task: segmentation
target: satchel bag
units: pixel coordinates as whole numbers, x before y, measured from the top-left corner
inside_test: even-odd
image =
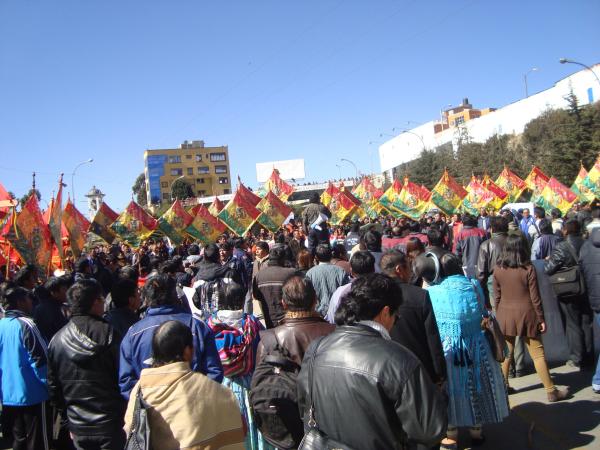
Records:
[[[481,327],[488,342],[495,360],[500,363],[504,362],[506,354],[507,346],[505,338],[495,317],[493,312],[487,311],[476,286],[472,283],[476,295],[480,304],[484,310],[482,314]]]
[[[549,277],[553,289],[557,297],[562,298],[574,297],[583,295],[585,292],[585,284],[581,272],[578,259],[573,247],[569,242],[566,242],[568,250],[575,261],[576,265],[566,268],[562,268]]]
[[[149,406],[142,397],[141,386],[138,390],[135,402],[131,427],[125,446],[125,450],[149,450],[151,447],[150,431],[148,412]]]
[[[314,400],[312,395],[313,391],[313,374],[314,358],[316,357],[318,348],[323,338],[320,338],[316,345],[308,367],[308,398],[310,406],[308,424],[309,430],[305,434],[297,450],[353,450],[352,448],[340,442],[330,438],[318,428],[318,425],[315,418]]]

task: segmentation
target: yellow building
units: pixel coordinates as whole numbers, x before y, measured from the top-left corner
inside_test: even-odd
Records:
[[[181,178],[191,185],[197,197],[231,194],[231,179],[228,150],[228,146],[214,147],[205,147],[204,142],[200,141],[184,141],[179,148],[171,149],[160,149],[146,150],[144,154],[146,185],[148,204],[157,204],[164,201],[171,202],[172,185],[175,180]]]
[[[461,105],[446,110],[442,112],[442,121],[434,125],[434,132],[438,133],[452,127],[456,127],[470,120],[478,118],[491,112],[495,111],[495,108],[475,109],[469,102],[467,98],[464,98]]]

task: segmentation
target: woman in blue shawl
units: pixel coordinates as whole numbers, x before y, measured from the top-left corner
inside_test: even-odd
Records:
[[[446,360],[449,402],[448,411],[448,428],[447,437],[442,442],[441,449],[457,449],[458,427],[469,427],[472,444],[477,445],[483,443],[482,424],[499,423],[509,414],[508,398],[499,363],[495,359],[481,328],[482,315],[484,312],[483,293],[477,281],[471,280],[464,276],[460,259],[455,254],[447,253],[438,258],[432,254],[428,254],[436,267],[436,278],[428,289],[432,304]]]

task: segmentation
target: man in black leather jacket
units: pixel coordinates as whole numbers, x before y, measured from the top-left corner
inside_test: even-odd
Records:
[[[98,448],[120,449],[124,447],[123,417],[126,405],[120,394],[118,383],[119,342],[112,327],[101,318],[104,307],[104,300],[101,285],[93,280],[80,280],[71,287],[67,293],[72,312],[72,317],[69,323],[55,335],[49,347],[48,384],[51,400],[58,409],[67,414],[69,427],[77,449]]]
[[[304,416],[305,430],[309,430],[311,403],[314,409],[315,426],[330,438],[356,449],[406,449],[411,443],[420,443],[431,447],[443,438],[447,425],[447,404],[441,391],[433,384],[419,360],[406,348],[391,340],[389,333],[394,323],[397,309],[402,300],[401,290],[392,279],[382,274],[371,274],[354,281],[351,293],[345,297],[336,313],[337,329],[331,335],[314,340],[305,356],[298,378],[298,405]]]
[[[485,294],[487,306],[496,307],[490,303],[493,299],[492,284],[492,277],[494,269],[499,259],[505,242],[508,235],[508,221],[504,217],[498,216],[490,218],[491,238],[481,243],[478,256],[476,276]]]
[[[590,364],[593,358],[592,313],[587,294],[575,297],[558,297],[558,303],[565,330],[569,352],[569,359],[566,364],[571,367],[580,368],[582,364]],[[564,227],[565,240],[558,242],[544,266],[546,274],[552,275],[560,269],[572,267],[578,264],[580,250],[584,243],[581,233],[581,225],[577,220],[573,219],[567,221]]]

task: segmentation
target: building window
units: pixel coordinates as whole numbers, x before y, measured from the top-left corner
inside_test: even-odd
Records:
[[[193,172],[193,168],[187,168],[187,175],[191,175],[195,174]]]
[[[174,168],[170,170],[171,177],[172,176],[182,176],[183,174],[183,169],[179,168]]]
[[[161,187],[163,188],[167,188],[168,186],[168,182],[161,182]]]
[[[200,174],[209,174],[210,172],[210,170],[208,166],[201,166],[197,168],[197,173]]]
[[[230,189],[224,189],[224,194],[229,194],[231,193]]]
[[[219,177],[219,184],[228,184],[229,182],[228,177]]]
[[[206,191],[204,190],[198,190],[198,195],[202,197],[206,195]]]
[[[163,200],[169,200],[170,196],[170,194],[168,193],[164,193],[162,194]]]
[[[454,125],[457,126],[464,123],[465,121],[465,120],[464,116],[460,116],[456,118],[454,122]]]
[[[200,184],[204,184],[205,183],[205,179],[203,178],[197,178],[196,181],[196,183]]]
[[[220,161],[224,161],[226,160],[226,156],[225,153],[210,153],[210,160],[211,162]]]
[[[187,154],[186,157],[186,159],[192,159],[192,155],[191,154]]]
[[[172,164],[173,163],[181,163],[181,156],[179,155],[169,155],[168,160],[168,162]]]
[[[202,155],[200,154],[196,154],[195,157],[196,162],[201,162],[202,160]]]
[[[218,174],[226,174],[227,172],[227,166],[223,165],[216,165],[215,168],[215,173]]]

